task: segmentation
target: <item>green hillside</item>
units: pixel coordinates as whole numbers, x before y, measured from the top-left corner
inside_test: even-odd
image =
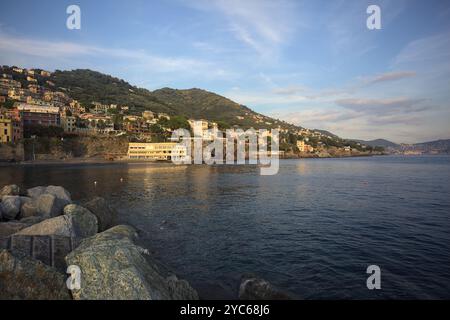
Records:
[[[158,113],[166,113],[170,115],[182,115],[188,118],[203,119],[211,121],[223,121],[230,125],[237,125],[242,127],[267,128],[272,128],[280,125],[284,128],[298,128],[298,127],[256,113],[245,106],[236,103],[220,95],[196,88],[183,90],[164,88],[152,91],[133,86],[123,80],[91,70],[80,69],[69,71],[57,71],[52,74],[51,81],[55,83],[56,87],[61,88],[72,98],[77,100],[85,106],[90,105],[93,101],[108,104],[126,105],[130,107],[130,113],[139,114],[146,109]],[[254,118],[259,116],[259,120]]]

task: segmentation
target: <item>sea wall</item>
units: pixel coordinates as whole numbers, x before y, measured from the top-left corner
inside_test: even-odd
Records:
[[[128,139],[125,137],[112,137],[90,136],[72,136],[74,137],[56,138],[38,137],[35,139],[25,139],[24,146],[25,160],[59,160],[81,158],[105,158],[110,159],[127,153],[128,145]]]
[[[0,162],[22,161],[25,159],[24,149],[24,145],[22,143],[16,144],[8,144],[0,143]]]

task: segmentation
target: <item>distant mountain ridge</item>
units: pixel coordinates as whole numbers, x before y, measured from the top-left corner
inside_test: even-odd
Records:
[[[392,148],[394,148],[395,149],[400,147],[400,145],[385,139],[374,139],[376,140],[371,140],[367,141],[363,140],[354,140],[360,143],[374,147]]]
[[[450,153],[450,139],[444,139],[426,142],[413,144],[399,144],[389,141],[385,139],[378,139],[374,140],[367,141],[363,140],[354,140],[360,143],[374,147],[377,146],[385,148],[388,151],[392,151],[404,153],[410,153],[433,154],[445,154]]]
[[[442,140],[437,140],[428,142],[413,144],[412,145],[404,144],[401,145],[401,150],[404,152],[413,152],[411,153],[418,152],[424,154],[450,154],[450,139],[440,139]]]

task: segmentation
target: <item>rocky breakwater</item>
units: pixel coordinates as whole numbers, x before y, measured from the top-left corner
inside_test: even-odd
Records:
[[[161,269],[160,264],[153,260],[146,249],[136,245],[137,232],[129,225],[116,225],[117,213],[103,198],[95,198],[81,205],[73,203],[69,192],[60,186],[35,187],[22,192],[18,186],[10,185],[2,188],[0,194],[0,299],[181,299],[198,299],[198,294],[188,283]],[[69,276],[66,272],[69,266],[76,266],[80,272],[80,287],[69,290],[66,283]]]

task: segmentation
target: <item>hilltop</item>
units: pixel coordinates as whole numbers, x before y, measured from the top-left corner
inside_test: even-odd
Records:
[[[123,80],[91,70],[83,69],[68,71],[56,71],[52,74],[51,79],[55,86],[62,89],[72,98],[78,101],[83,105],[88,106],[94,101],[104,104],[128,105],[131,114],[139,115],[147,109],[157,113],[166,113],[171,116],[180,115],[187,118],[202,119],[218,122],[223,121],[232,126],[260,128],[274,128],[279,126],[283,128],[300,129],[300,127],[256,113],[247,107],[217,94],[196,88],[182,90],[178,89],[164,88],[153,91],[136,87]]]
[[[400,145],[399,150],[404,153],[417,154],[450,154],[450,139],[445,139],[443,140],[439,140],[433,141],[414,144],[404,144]]]
[[[396,149],[400,147],[400,145],[385,139],[377,139],[368,141],[362,140],[354,140],[356,141],[369,146],[376,147],[382,147],[387,149],[390,148]]]
[[[355,140],[365,145],[375,147],[382,147],[386,150],[392,153],[417,154],[450,154],[450,139],[444,139],[433,141],[411,144],[404,144],[406,143],[399,144],[383,139],[377,139],[369,141],[359,140]]]

